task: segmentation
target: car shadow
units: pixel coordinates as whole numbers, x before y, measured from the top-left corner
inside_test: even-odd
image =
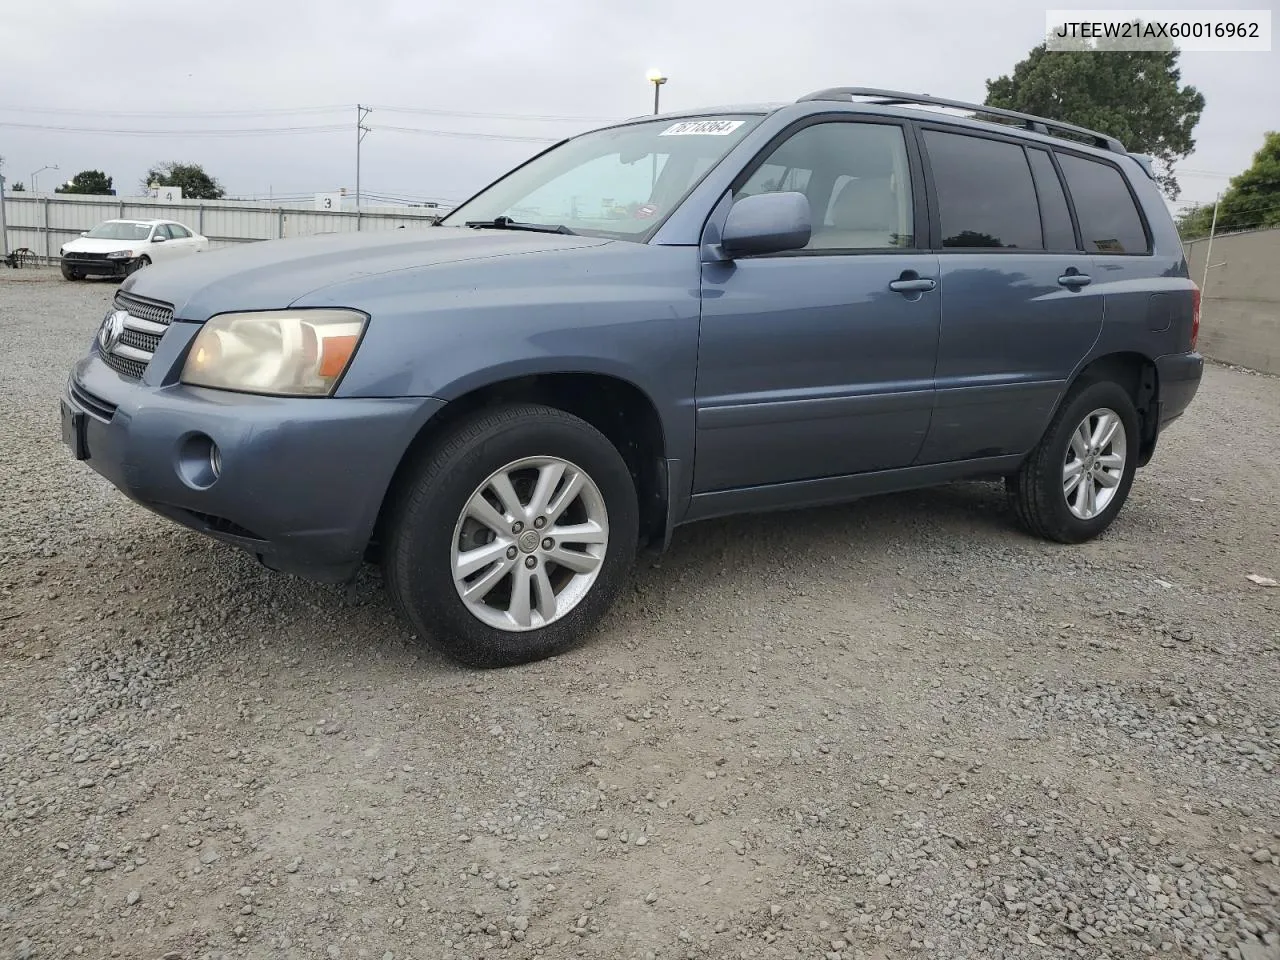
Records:
[[[623,606],[612,626],[630,637],[637,629],[649,634],[662,619],[662,609],[680,609],[699,601],[709,588],[731,594],[757,590],[761,584],[830,582],[832,557],[841,557],[840,570],[897,558],[927,544],[952,539],[958,548],[976,543],[1006,543],[1023,538],[1006,506],[1000,484],[970,482],[898,494],[879,495],[844,504],[706,520],[678,529],[666,553],[641,558],[630,591],[622,595],[662,598],[658,612]],[[113,540],[108,548],[118,559],[105,558],[108,566],[155,568],[157,589],[138,593],[132,613],[155,623],[179,604],[201,610],[232,610],[230,615],[209,625],[228,638],[218,657],[338,656],[387,667],[453,675],[466,669],[418,638],[388,600],[378,567],[365,565],[350,584],[318,584],[269,570],[256,559],[234,547],[172,525],[158,517],[133,529],[128,541]],[[161,570],[182,571],[181,579],[166,582],[158,576]]]

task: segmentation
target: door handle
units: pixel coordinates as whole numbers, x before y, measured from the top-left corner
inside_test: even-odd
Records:
[[[1064,287],[1073,288],[1078,288],[1086,286],[1091,283],[1091,277],[1077,272],[1070,272],[1059,277],[1057,282]]]
[[[911,279],[899,279],[889,283],[889,289],[895,292],[904,293],[931,291],[936,287],[936,281],[932,279],[919,277]]]

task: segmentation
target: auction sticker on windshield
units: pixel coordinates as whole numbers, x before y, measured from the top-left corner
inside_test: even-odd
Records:
[[[714,135],[719,136],[731,134],[745,122],[741,120],[699,120],[678,122],[661,132],[660,136],[703,135]]]

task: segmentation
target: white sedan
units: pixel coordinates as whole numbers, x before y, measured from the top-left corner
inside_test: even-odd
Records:
[[[69,280],[77,280],[89,275],[126,276],[151,263],[193,255],[208,249],[208,239],[178,222],[166,220],[130,220],[118,219],[106,221],[63,246],[60,251],[62,275]]]

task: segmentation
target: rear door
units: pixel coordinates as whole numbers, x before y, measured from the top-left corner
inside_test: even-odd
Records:
[[[1084,249],[1090,252],[1094,263],[1094,289],[1105,300],[1108,349],[1142,351],[1150,348],[1151,334],[1165,331],[1177,313],[1170,294],[1175,290],[1186,291],[1182,284],[1168,286],[1169,271],[1181,257],[1181,248],[1174,249],[1175,257],[1153,257],[1151,235],[1129,183],[1117,165],[1111,161],[1063,150],[1054,150],[1079,222]],[[1169,291],[1160,296],[1152,296],[1156,290]]]
[[[1099,336],[1103,320],[1102,298],[1093,282],[1094,259],[1081,249],[1055,161],[1048,152],[1015,138],[926,123],[920,133],[935,204],[931,233],[939,257],[942,315],[936,377],[936,403],[929,433],[919,458],[921,463],[938,463],[1024,453],[1037,442],[1068,379]]]
[[[169,223],[168,229],[171,240],[170,241],[175,247],[175,256],[189,256],[197,252],[196,242],[191,232],[185,226],[175,223]]]

